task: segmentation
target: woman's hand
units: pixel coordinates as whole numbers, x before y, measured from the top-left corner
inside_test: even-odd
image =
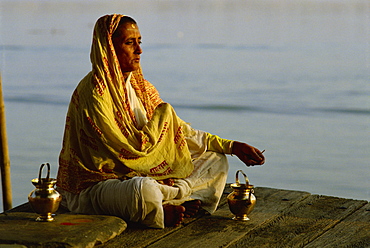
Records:
[[[232,154],[234,154],[243,162],[248,166],[261,165],[265,163],[265,158],[263,155],[261,151],[256,148],[245,143],[234,141],[232,149]]]
[[[172,178],[167,178],[169,179],[157,180],[158,183],[169,186],[173,186],[175,183],[174,179]]]

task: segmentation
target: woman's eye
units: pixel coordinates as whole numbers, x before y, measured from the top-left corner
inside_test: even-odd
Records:
[[[133,41],[128,41],[123,44],[127,45],[131,45],[135,44],[135,42]],[[143,42],[139,41],[138,40],[137,44],[141,45],[140,44]]]

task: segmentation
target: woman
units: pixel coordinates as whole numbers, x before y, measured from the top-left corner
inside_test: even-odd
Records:
[[[129,17],[115,14],[101,17],[95,25],[91,53],[92,70],[79,84],[73,94],[67,115],[63,145],[60,155],[57,182],[58,188],[64,196],[64,204],[73,212],[87,214],[107,214],[121,217],[126,220],[141,223],[149,227],[160,228],[179,225],[184,218],[195,214],[200,206],[211,213],[216,209],[226,181],[228,166],[225,154],[235,154],[247,165],[264,164],[264,157],[259,150],[247,144],[223,139],[202,131],[193,129],[178,117],[170,104],[163,102],[154,86],[144,79],[140,66],[141,44],[141,34],[135,21]]]

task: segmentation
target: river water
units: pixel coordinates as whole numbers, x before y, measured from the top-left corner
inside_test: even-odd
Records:
[[[93,25],[98,17],[108,13],[128,14],[137,20],[143,37],[142,65],[145,77],[157,87],[163,99],[173,105],[181,118],[191,123],[193,127],[213,133],[225,138],[243,141],[265,150],[266,164],[248,169],[235,157],[229,157],[230,169],[228,182],[234,182],[236,170],[243,169],[253,185],[307,191],[312,193],[359,199],[370,200],[370,16],[369,1],[351,0],[304,0],[300,1],[276,0],[201,0],[124,1],[1,1],[1,69],[6,110],[8,139],[11,162],[13,205],[18,205],[27,201],[27,195],[34,188],[29,180],[38,176],[39,165],[48,161],[52,167],[51,175],[56,176],[58,156],[61,146],[66,111],[71,94],[77,84],[90,70],[89,52]]]

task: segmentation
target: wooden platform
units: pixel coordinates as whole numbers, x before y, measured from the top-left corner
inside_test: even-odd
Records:
[[[206,215],[201,213],[196,218],[186,219],[185,223],[178,228],[150,229],[128,222],[128,228],[118,236],[102,244],[95,245],[98,247],[157,247],[161,248],[174,247],[204,247],[208,248],[215,247],[318,247],[370,247],[370,203],[366,201],[340,198],[327,196],[313,195],[306,192],[276,189],[260,187],[255,189],[257,200],[256,207],[250,215],[250,221],[237,221],[230,219],[233,217],[228,208],[225,197],[232,190],[227,186],[219,208],[213,215]]]

